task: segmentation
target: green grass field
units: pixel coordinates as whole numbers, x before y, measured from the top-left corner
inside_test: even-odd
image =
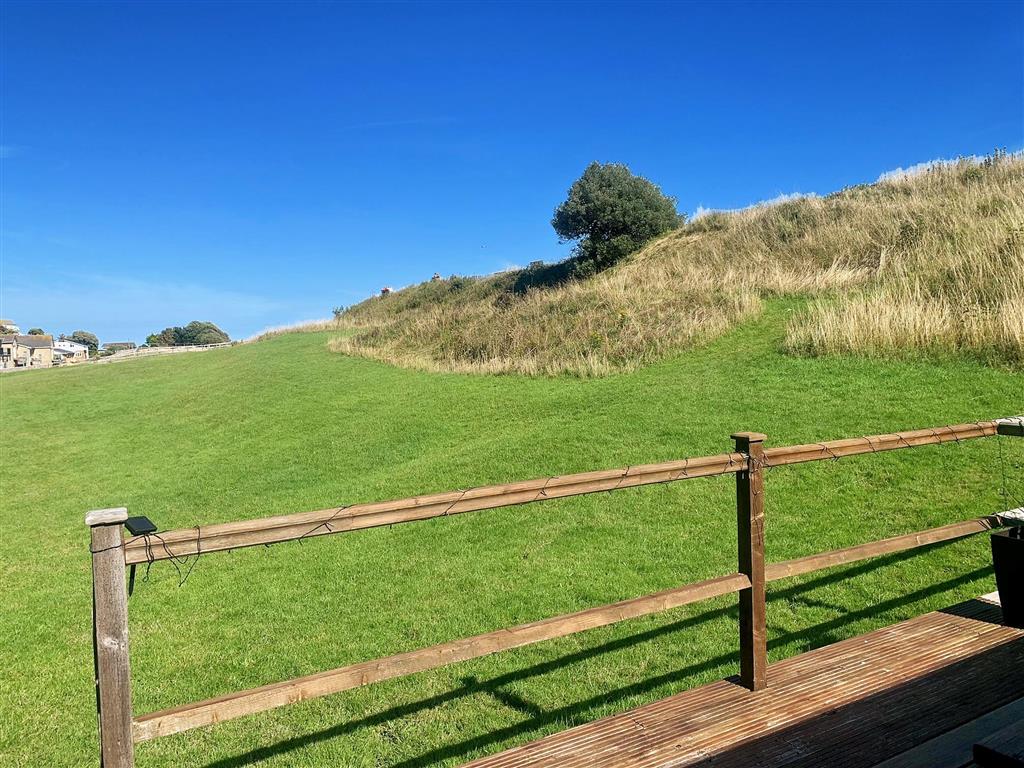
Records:
[[[74,369],[0,376],[3,482],[0,505],[0,669],[0,763],[4,766],[80,766],[96,763],[86,510],[123,505],[168,529],[548,475],[721,452],[738,429],[763,431],[778,445],[999,417],[1024,412],[1024,384],[1021,375],[964,362],[943,364],[790,357],[779,352],[792,304],[772,304],[766,314],[709,344],[635,372],[596,379],[492,377],[414,372],[328,352],[329,334],[293,334],[226,350]],[[724,477],[569,499],[202,557],[182,588],[171,563],[157,563],[130,600],[134,707],[140,713],[654,591],[735,570],[734,480]],[[452,765],[736,672],[735,600],[723,599],[298,705],[140,746],[138,766],[399,766]],[[996,438],[771,470],[767,479],[768,555],[776,560],[938,525],[1006,508],[1000,488],[1003,469],[1011,476],[1011,506],[1021,504],[1024,440]],[[770,654],[775,660],[994,589],[985,537],[775,583],[769,593]]]

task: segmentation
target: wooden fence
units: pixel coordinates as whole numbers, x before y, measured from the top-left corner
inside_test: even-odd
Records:
[[[94,613],[94,643],[101,763],[108,768],[128,768],[134,765],[134,744],[329,694],[603,626],[731,593],[739,593],[740,681],[752,691],[766,686],[766,582],[962,537],[1004,525],[1024,523],[1024,508],[788,561],[765,564],[764,543],[764,470],[779,466],[1001,435],[1024,436],[1024,416],[1014,418],[777,448],[764,448],[765,435],[747,432],[734,434],[735,450],[720,455],[548,478],[348,507],[163,532],[125,539],[122,525],[127,518],[126,508],[92,511],[85,518],[91,531]],[[287,541],[565,497],[726,474],[736,474],[738,546],[738,572],[648,595],[495,631],[138,716],[132,715],[125,566]]]
[[[206,351],[234,346],[244,342],[236,341],[225,342],[203,345],[166,346],[150,346],[142,348],[136,348],[121,350],[106,356],[93,358],[85,362],[94,363],[110,363],[139,358],[182,353]]]

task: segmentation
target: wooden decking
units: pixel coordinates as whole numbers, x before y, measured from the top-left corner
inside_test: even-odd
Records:
[[[910,751],[1024,696],[1024,631],[1002,626],[1000,608],[991,595],[774,663],[768,669],[768,689],[753,693],[726,679],[617,715],[611,716],[469,764],[473,768],[563,767],[658,768],[693,766],[772,768],[827,765],[831,768],[865,768]]]

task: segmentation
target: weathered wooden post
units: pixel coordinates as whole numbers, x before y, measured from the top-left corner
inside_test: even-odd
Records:
[[[90,526],[93,580],[93,634],[101,760],[102,768],[134,768],[128,634],[123,525],[128,516],[125,507],[88,512],[84,521]]]
[[[742,684],[755,692],[767,686],[766,611],[764,525],[763,443],[767,436],[757,433],[744,432],[731,435],[737,451],[747,455],[747,467],[736,475],[737,481],[738,570],[749,578],[752,587],[739,591],[740,663],[740,675]]]

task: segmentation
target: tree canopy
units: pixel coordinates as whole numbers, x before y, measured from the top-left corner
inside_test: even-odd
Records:
[[[28,329],[28,335],[46,335],[44,330],[37,327]]]
[[[230,341],[229,335],[211,322],[193,321],[182,327],[178,326],[168,327],[157,333],[151,334],[146,338],[146,346],[183,346],[216,344]]]
[[[67,339],[88,346],[90,354],[95,354],[99,346],[99,341],[97,336],[90,332],[82,330],[75,330]]]
[[[567,199],[556,208],[551,223],[562,242],[578,240],[575,257],[577,273],[586,274],[595,272],[610,266],[651,239],[679,225],[684,218],[676,212],[676,200],[663,194],[660,188],[645,178],[632,174],[626,165],[613,163],[605,164],[593,162],[570,188]]]

